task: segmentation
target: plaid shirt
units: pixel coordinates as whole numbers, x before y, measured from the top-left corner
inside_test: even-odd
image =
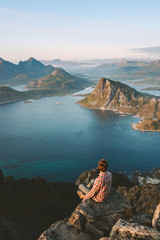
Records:
[[[103,202],[105,198],[107,198],[111,190],[112,178],[112,174],[108,171],[104,172],[101,172],[97,178],[96,178],[93,186],[89,193],[84,196],[83,201],[86,201],[84,200],[92,198],[97,202]]]

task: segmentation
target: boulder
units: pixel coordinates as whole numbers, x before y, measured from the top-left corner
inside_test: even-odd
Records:
[[[42,233],[42,234],[38,240],[92,240],[90,236],[88,234],[78,230],[78,229],[71,225],[67,223],[67,221],[63,220],[65,221],[59,221],[52,225],[51,225],[49,229]]]
[[[152,225],[156,230],[160,231],[160,204],[159,202],[158,206],[157,206],[155,211],[154,214],[152,221]]]
[[[121,218],[128,219],[132,212],[132,207],[129,201],[120,194],[116,189],[112,188],[110,195],[106,201],[102,203],[98,203],[91,199],[85,201],[78,205],[68,220],[66,219],[62,221],[57,222],[54,224],[46,231],[40,236],[39,240],[73,240],[71,239],[78,240],[97,240],[100,238],[108,236],[113,226],[117,221],[117,220]]]
[[[113,227],[110,234],[109,239],[110,240],[125,240],[129,239],[136,240],[138,239],[143,240],[159,240],[160,238],[160,233],[157,231],[151,228],[144,226],[141,225],[137,223],[131,223],[121,219],[118,220],[118,221]]]
[[[120,194],[116,189],[112,188],[110,195],[106,200],[105,202],[99,203],[91,199],[85,201],[79,205],[77,207],[69,219],[68,222],[69,223],[78,229],[83,231],[89,234],[92,238],[93,239],[99,239],[99,238],[104,236],[108,236],[112,227],[116,222],[118,219],[123,218],[129,218],[132,213],[132,206],[129,201]]]
[[[159,204],[160,200],[160,184],[155,185],[149,184],[145,184],[141,186],[136,186],[132,188],[128,191],[127,197],[131,202],[132,203],[137,214],[144,214],[148,215],[149,218],[152,219],[156,206]]]
[[[129,200],[128,200],[119,193],[116,189],[112,188],[111,192],[108,198],[103,202],[95,202],[94,200],[90,199],[87,200],[78,205],[75,211],[82,213],[83,215],[88,217],[89,218],[96,218],[100,216],[112,215],[114,213],[130,213],[132,209],[132,207]]]

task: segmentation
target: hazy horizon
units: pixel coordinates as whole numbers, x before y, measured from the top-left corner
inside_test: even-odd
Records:
[[[95,59],[115,59],[119,58],[156,59],[160,58],[160,49],[159,42],[160,36],[159,25],[160,15],[159,17],[160,2],[156,0],[152,2],[148,0],[129,2],[126,0],[115,0],[111,2],[103,0],[87,1],[83,0],[79,2],[71,0],[65,1],[66,0],[52,1],[48,0],[44,1],[38,0],[33,1],[29,0],[25,2],[18,0],[13,1],[7,0],[0,3],[0,29],[1,33],[0,44],[0,55],[3,59],[14,62],[21,60],[25,60],[32,56],[39,60],[48,60],[57,59],[77,61]]]
[[[128,61],[156,61],[160,59],[160,58],[149,58],[151,57],[145,58],[129,58],[131,57],[125,58],[109,58],[85,59],[72,59],[54,58],[46,59],[48,58],[40,59],[36,58],[33,56],[31,56],[27,58],[21,58],[23,59],[18,58],[15,60],[9,59],[5,59],[0,56],[4,61],[8,61],[17,65],[21,61],[26,61],[30,59],[28,58],[33,58],[37,60],[38,61],[42,62],[42,63],[46,61],[46,62],[50,62],[58,60],[62,61],[79,63],[86,64],[84,63],[89,64],[89,63],[93,64],[95,63],[97,65],[104,63],[111,62],[109,63],[113,62]]]

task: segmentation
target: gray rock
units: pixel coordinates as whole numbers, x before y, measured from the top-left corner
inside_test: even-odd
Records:
[[[122,187],[118,187],[118,189],[122,195],[124,195],[129,200],[130,200],[134,208],[134,211],[135,215],[146,215],[147,218],[150,219],[150,225],[151,227],[151,222],[156,208],[157,206],[160,202],[160,184],[144,184],[144,185],[132,187],[127,193],[126,188]],[[147,225],[148,227],[148,222]]]
[[[142,240],[159,240],[160,238],[160,233],[157,231],[151,228],[144,226],[141,225],[137,223],[130,223],[121,219],[118,220],[118,221],[113,227],[109,237],[109,240],[132,240],[130,239],[135,240],[139,239]]]
[[[129,200],[128,200],[119,193],[116,189],[112,188],[110,195],[106,200],[105,202],[99,203],[98,203],[91,199],[85,201],[79,205],[77,206],[76,210],[89,218],[93,218],[101,216],[106,216],[111,215],[117,213],[131,214],[132,207]]]
[[[54,223],[56,224],[51,225],[51,226],[47,231],[43,232],[39,239],[40,240],[92,240],[90,236],[88,234],[78,230],[78,229],[73,226],[69,224],[64,220],[65,221],[61,221]]]
[[[101,203],[96,202],[91,199],[85,201],[77,206],[76,210],[72,214],[68,221],[66,220],[58,222],[54,224],[46,231],[40,236],[39,240],[79,240],[87,240],[89,239],[94,240],[98,240],[99,238],[108,236],[113,226],[117,221],[118,219],[123,218],[128,218],[132,212],[132,207],[129,200],[123,197],[116,189],[112,188],[111,193],[109,197],[105,202]]]
[[[156,209],[154,213],[153,219],[152,220],[152,225],[156,230],[160,231],[160,204],[159,204]]]
[[[118,219],[122,218],[126,218],[130,216],[132,212],[132,207],[129,200],[128,200],[121,195],[116,189],[112,188],[109,198],[104,202],[102,203],[98,203],[91,199],[85,201],[79,205],[77,207],[71,216],[68,222],[69,223],[80,230],[81,228],[85,232],[92,236],[92,239],[99,239],[99,238],[104,236],[108,236],[111,230],[112,226],[116,223]]]

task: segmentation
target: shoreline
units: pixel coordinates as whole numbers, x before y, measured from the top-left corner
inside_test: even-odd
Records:
[[[160,132],[160,130],[150,130],[140,129],[135,126],[139,123],[136,124],[135,122],[133,125],[132,123],[132,129],[136,131],[139,131],[144,133],[145,132]]]
[[[78,89],[65,91],[59,92],[55,92],[55,90],[49,89],[29,89],[26,91],[24,91],[14,90],[22,94],[22,99],[4,100],[6,101],[2,100],[2,102],[0,99],[0,105],[9,103],[13,103],[20,102],[28,100],[35,100],[40,99],[44,97],[62,96],[72,95],[74,97],[79,97],[75,95],[73,95],[77,92],[82,91],[86,88],[82,89]]]
[[[92,110],[110,111],[123,117],[129,116],[132,115],[134,119],[135,118],[140,118],[140,120],[136,123],[132,123],[131,126],[133,130],[143,132],[158,132],[156,133],[160,132],[160,130],[148,130],[150,129],[146,130],[142,129],[136,127],[136,125],[140,123],[144,123],[145,117],[143,116],[138,115],[140,114],[134,113],[136,114],[130,113],[126,113],[119,111],[116,109],[105,109],[104,107],[98,108],[87,107],[83,106],[84,105],[78,102],[75,103],[79,105],[82,107],[82,108]],[[154,121],[153,119],[152,121]]]

